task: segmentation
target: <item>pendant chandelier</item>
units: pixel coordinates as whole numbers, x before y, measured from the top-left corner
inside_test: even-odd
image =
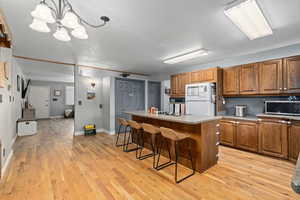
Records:
[[[105,16],[100,17],[102,23],[98,25],[93,25],[89,23],[77,14],[73,9],[71,5],[68,0],[58,0],[58,4],[53,0],[43,0],[36,6],[35,10],[30,13],[33,18],[33,22],[28,26],[35,31],[47,33],[51,31],[47,24],[56,24],[56,30],[53,35],[57,40],[64,41],[70,41],[71,39],[68,31],[70,31],[73,37],[80,39],[88,39],[88,35],[85,27],[83,26],[86,25],[94,28],[98,28],[104,26],[110,19]]]

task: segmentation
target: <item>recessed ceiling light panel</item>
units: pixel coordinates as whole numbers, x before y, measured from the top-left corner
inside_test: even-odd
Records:
[[[200,49],[198,50],[194,50],[196,51],[189,52],[182,54],[179,55],[174,57],[168,58],[164,60],[164,63],[169,64],[173,64],[182,62],[188,60],[196,58],[201,56],[208,55],[208,51],[205,49]]]
[[[252,40],[263,37],[274,34],[262,11],[255,0],[246,0],[241,3],[229,8],[224,11],[225,14],[239,29],[246,34],[249,39]]]

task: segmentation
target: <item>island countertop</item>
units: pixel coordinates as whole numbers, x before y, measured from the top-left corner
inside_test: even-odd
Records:
[[[222,118],[221,116],[198,116],[192,115],[174,116],[162,114],[153,114],[143,111],[125,111],[124,113],[131,115],[137,116],[150,118],[168,121],[181,123],[186,124],[198,124],[211,121],[223,119]]]

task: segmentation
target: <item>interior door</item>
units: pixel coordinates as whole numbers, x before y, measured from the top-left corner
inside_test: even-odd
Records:
[[[49,107],[50,93],[50,89],[49,87],[39,86],[32,86],[30,87],[29,98],[29,104],[30,104],[35,108],[36,116],[37,119],[44,119],[49,118]]]
[[[139,80],[128,79],[120,78],[116,78],[115,83],[115,118],[116,116],[115,125],[116,131],[118,131],[119,124],[117,119],[120,118],[130,119],[130,116],[124,113],[124,111],[144,111],[145,109],[145,81]]]
[[[162,83],[158,82],[149,81],[148,84],[148,107],[153,107],[151,106],[158,108],[158,110],[161,110],[161,84]]]

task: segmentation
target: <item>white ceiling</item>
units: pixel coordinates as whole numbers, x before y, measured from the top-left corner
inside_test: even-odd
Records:
[[[97,23],[100,16],[105,15],[110,17],[111,21],[106,27],[98,29],[88,28],[89,40],[80,40],[74,39],[70,42],[66,43],[55,40],[51,34],[39,33],[32,30],[28,27],[32,20],[30,14],[39,0],[0,0],[1,5],[13,32],[14,44],[14,55],[57,60],[64,62],[74,62],[91,65],[108,66],[118,69],[149,74],[169,72],[188,67],[235,56],[248,54],[298,43],[300,43],[300,0],[257,0],[274,31],[274,35],[251,41],[242,33],[232,23],[223,13],[224,8],[231,0],[139,0],[92,0],[86,1],[70,0],[74,8],[85,18],[92,23]],[[175,65],[163,64],[162,59],[172,56],[189,49],[197,49],[205,48],[211,51],[210,55]]]

